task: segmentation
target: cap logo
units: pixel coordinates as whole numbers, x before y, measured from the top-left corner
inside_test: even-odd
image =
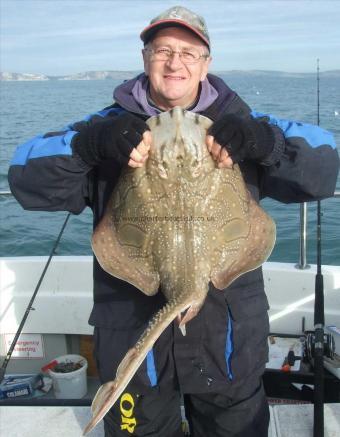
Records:
[[[181,19],[182,17],[179,15],[174,11],[175,12],[173,12],[168,16],[171,18]]]

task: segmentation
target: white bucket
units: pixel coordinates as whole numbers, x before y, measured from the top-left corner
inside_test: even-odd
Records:
[[[71,362],[77,363],[81,360],[82,367],[74,371],[65,373],[55,372],[50,369],[49,374],[52,378],[55,397],[59,399],[77,399],[81,398],[85,396],[87,392],[87,377],[86,372],[88,365],[87,360],[83,357],[79,355],[74,354],[70,354],[61,356],[55,359],[58,363],[62,363]]]

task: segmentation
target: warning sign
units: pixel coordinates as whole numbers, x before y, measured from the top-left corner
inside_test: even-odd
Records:
[[[45,355],[44,352],[43,338],[41,334],[21,334],[17,342],[12,355],[12,358],[19,358],[31,359],[44,358]],[[16,334],[4,334],[5,353],[7,354],[14,338]]]

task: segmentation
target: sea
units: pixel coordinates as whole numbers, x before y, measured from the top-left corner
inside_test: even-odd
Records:
[[[8,190],[7,174],[10,161],[17,146],[38,134],[59,130],[68,124],[82,119],[87,115],[97,111],[113,103],[113,90],[122,81],[107,80],[73,81],[63,80],[12,82],[0,82],[0,190]],[[316,74],[285,75],[272,72],[262,73],[240,72],[222,74],[224,81],[243,98],[252,109],[260,112],[272,114],[280,118],[317,124],[317,85]],[[12,196],[0,196],[0,257],[36,256],[49,255],[67,215],[67,212],[51,212],[25,211]],[[299,258],[300,204],[282,204],[271,199],[263,199],[262,205],[273,218],[277,226],[277,242],[269,260],[274,261],[297,263]],[[340,198],[331,198],[321,202],[322,214],[321,228],[322,264],[340,265]],[[90,241],[92,230],[92,212],[88,208],[79,215],[72,215],[62,236],[55,255],[91,255]],[[321,75],[320,86],[320,125],[334,133],[338,147],[340,147],[340,74],[335,75]],[[316,227],[316,202],[307,203],[308,218],[307,233],[307,263],[316,263],[317,232]],[[340,177],[336,188],[340,191]]]

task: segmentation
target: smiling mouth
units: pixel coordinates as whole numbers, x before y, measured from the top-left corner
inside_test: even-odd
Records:
[[[175,76],[165,75],[164,78],[166,79],[178,81],[183,80],[187,79],[186,78],[182,76]]]

